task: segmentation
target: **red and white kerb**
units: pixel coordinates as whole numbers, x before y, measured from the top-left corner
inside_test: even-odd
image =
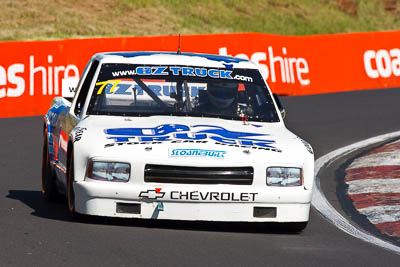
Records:
[[[400,237],[400,140],[393,142],[375,149],[366,155],[362,157],[355,159],[346,170],[345,182],[348,186],[347,194],[352,199],[354,206],[359,213],[365,215],[370,222],[382,233],[394,237]]]

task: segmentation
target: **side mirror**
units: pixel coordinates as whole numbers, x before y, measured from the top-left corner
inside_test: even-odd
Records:
[[[283,119],[285,118],[286,114],[286,112],[282,102],[279,96],[275,93],[273,93],[273,96],[280,112]]]

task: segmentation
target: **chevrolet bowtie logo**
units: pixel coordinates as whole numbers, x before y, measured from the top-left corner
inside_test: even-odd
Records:
[[[139,197],[150,199],[154,199],[163,198],[163,197],[165,194],[165,192],[161,192],[161,189],[163,188],[155,188],[155,190],[151,190],[143,191],[140,192]]]

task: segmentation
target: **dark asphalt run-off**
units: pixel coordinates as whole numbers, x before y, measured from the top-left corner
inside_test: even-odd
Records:
[[[40,179],[42,136],[43,121],[41,117],[0,119],[0,198],[0,266],[174,266],[178,265],[205,266],[399,266],[400,256],[346,234],[325,220],[325,219],[312,208],[309,226],[301,234],[291,234],[253,224],[219,223],[162,222],[130,220],[108,219],[95,217],[82,221],[74,221],[69,214],[64,202],[48,203],[42,198],[40,190]],[[399,105],[400,89],[388,89],[307,96],[287,97],[283,99],[287,112],[286,126],[295,133],[312,144],[317,158],[331,151],[364,139],[395,131],[400,130],[400,110]],[[321,175],[321,186],[329,201],[336,201],[336,182],[328,176]]]

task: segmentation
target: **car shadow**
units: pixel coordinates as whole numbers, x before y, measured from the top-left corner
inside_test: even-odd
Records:
[[[225,232],[259,233],[278,234],[300,234],[289,230],[284,225],[277,223],[256,223],[234,222],[217,222],[195,221],[162,220],[117,218],[94,216],[74,216],[68,212],[65,198],[61,197],[53,202],[49,202],[44,199],[40,191],[24,190],[9,190],[8,198],[20,201],[29,207],[33,210],[32,215],[53,220],[68,221],[74,223],[78,223],[104,225],[112,225],[124,227],[139,227],[163,229],[198,231]]]
[[[20,201],[32,209],[33,211],[31,214],[35,216],[48,219],[66,221],[73,221],[72,216],[68,213],[68,209],[66,207],[66,200],[63,198],[58,199],[53,202],[49,202],[45,200],[40,191],[24,190],[9,190],[9,194],[5,197],[12,199]]]

